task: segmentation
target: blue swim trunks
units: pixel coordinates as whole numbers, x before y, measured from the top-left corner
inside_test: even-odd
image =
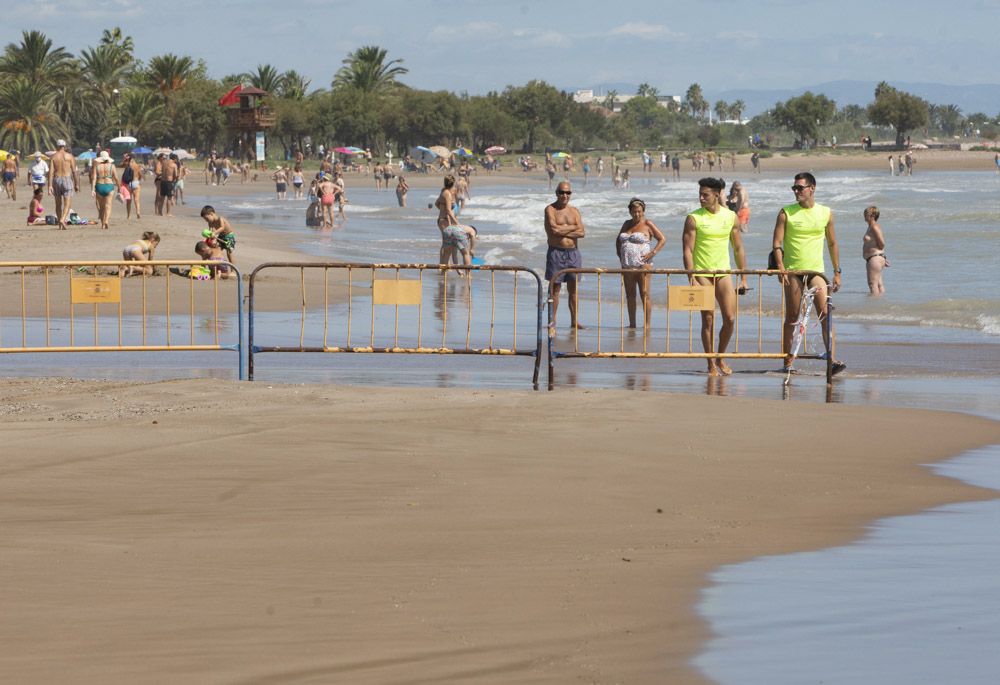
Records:
[[[545,279],[551,281],[556,274],[563,269],[582,268],[582,259],[578,248],[563,248],[549,247],[546,256],[546,264]],[[577,279],[577,274],[563,274],[555,282],[561,283],[567,281],[575,282]]]

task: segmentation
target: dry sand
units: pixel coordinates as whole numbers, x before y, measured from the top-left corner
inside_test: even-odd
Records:
[[[923,411],[606,391],[512,392],[285,386],[204,380],[135,384],[47,380],[0,380],[0,439],[4,443],[0,495],[4,563],[0,565],[0,679],[4,682],[291,682],[702,683],[688,663],[707,634],[693,607],[708,572],[719,565],[767,554],[828,546],[854,539],[871,519],[993,494],[932,475],[919,465],[1000,440],[1000,425],[978,418]],[[126,224],[117,205],[111,229],[23,227],[24,203],[0,202],[0,248],[5,260],[113,258],[144,229],[164,235],[162,257],[186,257],[203,224],[189,207],[173,220],[151,216]],[[238,225],[237,264],[243,268],[274,259],[303,259],[261,228]],[[76,205],[92,216],[89,199]],[[432,176],[414,184],[438,185]],[[236,185],[219,192],[248,192]]]
[[[688,663],[707,631],[692,610],[706,573],[722,563],[847,542],[870,520],[948,502],[995,495],[932,474],[920,465],[1000,438],[1000,426],[987,420],[933,412],[608,391],[515,392],[286,386],[202,380],[131,384],[50,380],[0,382],[0,438],[5,446],[0,493],[4,563],[0,568],[0,680],[7,682],[270,682],[702,683]]]

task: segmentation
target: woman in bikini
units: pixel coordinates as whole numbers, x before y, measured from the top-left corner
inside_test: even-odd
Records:
[[[32,200],[30,201],[27,219],[27,225],[46,225],[44,211],[42,204],[42,199],[44,191],[40,188],[34,190]]]
[[[644,331],[649,331],[651,310],[651,299],[649,295],[650,274],[646,273],[652,268],[652,260],[665,244],[665,237],[655,224],[645,217],[645,202],[638,198],[633,198],[627,206],[631,218],[624,222],[616,238],[615,249],[621,263],[621,268],[632,272],[622,274],[627,304],[630,328],[636,328],[636,291],[642,301],[644,313]],[[652,240],[656,241],[655,247],[649,246]]]
[[[878,296],[884,293],[883,276],[883,268],[890,266],[885,253],[885,241],[883,232],[878,223],[880,212],[876,206],[870,206],[864,210],[864,219],[869,227],[863,237],[863,256],[866,262],[867,279],[871,295]]]
[[[123,259],[126,261],[147,262],[154,259],[154,251],[160,242],[160,237],[156,232],[147,231],[142,234],[142,238],[127,246],[123,250]],[[150,265],[136,266],[123,266],[119,267],[119,277],[125,277],[137,274],[154,275],[154,267]]]
[[[142,168],[134,159],[131,153],[125,153],[123,157],[121,165],[122,169],[121,180],[121,185],[129,191],[128,196],[122,191],[122,196],[125,201],[126,214],[126,218],[130,220],[133,204],[135,208],[136,219],[141,219],[140,197]]]
[[[103,150],[97,158],[91,169],[92,196],[95,197],[100,226],[104,229],[108,229],[110,220],[111,208],[118,182],[114,164],[107,151]]]

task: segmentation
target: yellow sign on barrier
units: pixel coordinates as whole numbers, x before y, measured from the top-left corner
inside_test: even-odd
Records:
[[[420,305],[422,298],[422,283],[418,280],[400,280],[378,279],[373,281],[373,303],[379,305]]]
[[[71,278],[71,304],[108,303],[119,303],[121,299],[121,281],[117,278]]]
[[[670,286],[668,306],[671,310],[694,311],[710,311],[715,309],[714,287],[705,285],[695,285],[693,286]]]

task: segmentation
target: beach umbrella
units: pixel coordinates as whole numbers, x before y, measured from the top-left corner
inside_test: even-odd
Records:
[[[572,157],[572,155],[568,153],[564,152],[557,152],[551,155],[554,158],[567,158]]]
[[[193,159],[196,157],[184,149],[175,149],[172,153],[177,155],[178,160],[184,160]]]
[[[410,150],[410,155],[415,161],[427,163],[431,162],[438,157],[438,154],[429,148],[422,146],[416,146]]]
[[[145,146],[141,146],[136,148],[132,149],[133,154],[145,155],[153,153],[153,149]]]
[[[473,157],[474,153],[468,148],[461,147],[451,151],[452,153],[458,156],[463,157]]]
[[[352,148],[344,146],[334,148],[334,152],[345,154],[352,154]]]
[[[0,161],[5,161],[10,155],[11,154],[6,151],[2,150],[0,150]]]
[[[91,150],[82,153],[77,156],[77,160],[83,160],[83,161],[96,159],[97,153]]]
[[[451,151],[447,148],[438,144],[437,146],[431,146],[429,149],[435,154],[443,159],[447,159],[451,157]]]
[[[163,147],[161,147],[154,150],[153,154],[157,155],[164,154],[168,154],[168,155],[173,151],[169,148]]]
[[[486,148],[484,152],[487,154],[494,155],[504,154],[506,152],[506,148],[498,145],[496,145]]]

